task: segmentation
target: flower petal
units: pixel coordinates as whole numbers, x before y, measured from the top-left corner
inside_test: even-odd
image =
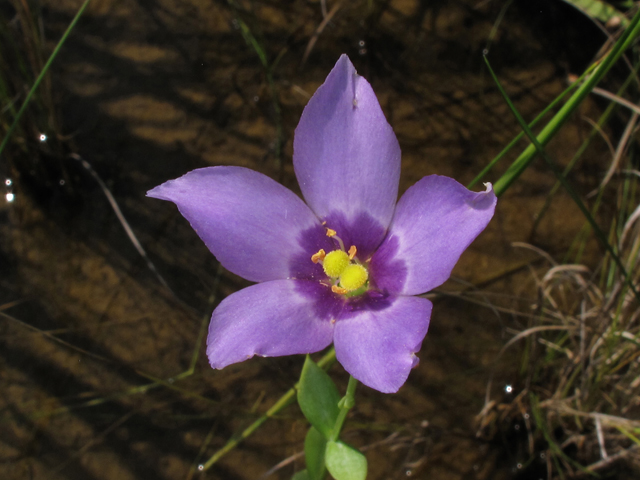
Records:
[[[243,361],[255,355],[268,356],[278,356],[316,352],[328,346],[332,340],[334,325],[331,321],[339,312],[342,306],[328,288],[315,281],[299,280],[276,280],[250,286],[226,297],[213,312],[207,342],[207,353],[211,367],[220,369],[230,364]]]
[[[404,384],[412,367],[416,365],[418,360],[414,353],[418,351],[427,332],[432,308],[432,304],[429,300],[417,297],[407,297],[401,296],[382,299],[378,309],[375,305],[343,313],[336,323],[334,335],[334,342],[337,359],[350,374],[364,384],[383,393],[394,393]]]
[[[395,294],[414,295],[424,293],[446,281],[462,253],[485,228],[493,216],[497,199],[489,183],[485,192],[472,192],[451,178],[434,175],[423,178],[408,190],[399,201],[388,235],[373,257],[370,266],[370,273],[378,288]]]
[[[317,218],[298,196],[265,175],[240,167],[210,167],[195,170],[177,179],[169,181],[149,191],[148,196],[174,202],[208,247],[226,269],[248,280],[256,282],[288,278],[323,278],[322,266],[311,263],[310,256],[321,248],[332,249],[332,243],[327,239],[324,229]]]
[[[400,167],[400,148],[391,127],[386,120],[370,84],[358,74],[346,55],[342,55],[322,86],[320,86],[305,108],[295,133],[293,158],[296,175],[306,202],[321,220],[330,220],[330,216],[339,212],[345,217],[347,224],[357,223],[357,218],[365,215],[373,218],[378,225],[375,242],[375,246],[379,245],[392,218],[398,190]],[[371,239],[359,240],[357,232],[350,232],[353,244],[370,244]],[[336,228],[327,223],[328,228]]]

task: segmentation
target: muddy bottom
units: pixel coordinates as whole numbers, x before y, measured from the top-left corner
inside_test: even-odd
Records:
[[[300,455],[307,426],[297,406],[287,408],[204,473],[196,468],[267,409],[297,381],[304,357],[258,358],[214,372],[206,362],[202,332],[216,303],[248,283],[223,270],[172,204],[144,197],[146,190],[195,168],[213,165],[240,165],[265,173],[298,192],[291,161],[293,132],[304,106],[343,52],[372,85],[403,149],[401,192],[425,175],[441,173],[466,184],[520,131],[483,65],[482,51],[489,46],[493,66],[524,118],[531,119],[565,88],[567,74],[580,72],[604,41],[598,30],[561,2],[539,2],[538,9],[513,4],[489,40],[503,3],[475,0],[453,1],[327,2],[329,21],[323,22],[323,1],[294,1],[219,2],[198,0],[95,0],[74,31],[53,67],[53,93],[60,108],[61,131],[43,133],[62,136],[75,157],[57,156],[41,143],[41,162],[52,162],[48,178],[27,169],[2,172],[14,181],[15,201],[0,206],[0,477],[8,479],[288,479],[305,465]],[[429,333],[419,354],[421,361],[398,394],[386,395],[361,386],[343,437],[367,453],[371,479],[512,479],[527,456],[517,440],[487,442],[476,437],[475,417],[484,406],[487,383],[493,372],[492,398],[518,394],[516,384],[508,394],[518,359],[515,349],[493,364],[511,329],[523,328],[518,318],[489,306],[513,307],[534,290],[529,266],[539,267],[540,255],[511,243],[532,241],[552,254],[564,252],[584,222],[568,196],[559,193],[535,232],[531,229],[555,177],[538,162],[500,199],[495,219],[461,259],[451,280],[431,296],[435,305]],[[598,115],[597,105],[589,99],[548,149],[560,165],[567,164],[591,127],[581,117]],[[43,24],[51,47],[61,35],[81,1],[44,1]],[[588,192],[607,168],[607,147],[597,140],[582,161],[575,183]],[[244,25],[261,46],[269,62],[279,59],[269,79],[257,53],[242,36]],[[143,258],[123,226],[124,217],[149,259]],[[330,372],[344,390],[348,378],[338,364]],[[495,181],[508,165],[510,156],[483,181]],[[473,303],[455,293],[472,290]]]

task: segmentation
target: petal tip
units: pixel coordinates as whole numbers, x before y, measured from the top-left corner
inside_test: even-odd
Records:
[[[162,185],[157,186],[146,192],[146,196],[152,198],[161,199],[165,199],[162,193],[162,188],[164,184],[160,184]]]
[[[470,205],[475,209],[479,210],[483,210],[494,209],[497,202],[497,197],[494,192],[492,184],[489,181],[483,184],[485,187],[485,191],[476,193],[471,200]]]

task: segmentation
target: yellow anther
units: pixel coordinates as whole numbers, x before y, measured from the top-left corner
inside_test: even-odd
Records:
[[[344,288],[342,288],[336,285],[332,285],[331,289],[332,291],[333,292],[342,295],[346,294],[349,291]]]
[[[355,245],[353,245],[349,248],[348,252],[348,256],[350,260],[353,260],[357,252],[357,249]]]
[[[363,266],[356,264],[349,264],[341,273],[339,282],[341,287],[349,291],[357,290],[365,284],[368,279],[368,275],[367,271]]]
[[[337,233],[336,231],[327,227],[326,230],[326,234],[328,237],[332,237],[336,235]]]
[[[319,251],[311,256],[311,261],[315,264],[316,264],[323,261],[326,255],[326,253],[323,248],[319,250]]]
[[[349,258],[346,252],[339,250],[335,250],[325,255],[323,262],[323,268],[326,274],[330,277],[334,278],[338,278],[349,264]]]

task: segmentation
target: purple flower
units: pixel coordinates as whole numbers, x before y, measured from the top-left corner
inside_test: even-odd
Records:
[[[427,331],[433,303],[419,296],[446,281],[461,254],[486,226],[494,214],[496,198],[489,184],[485,192],[473,193],[452,179],[434,175],[421,179],[397,201],[401,156],[398,142],[380,107],[369,83],[357,74],[348,57],[344,54],[305,108],[295,133],[293,163],[305,202],[269,177],[245,168],[220,166],[198,169],[150,190],[149,196],[174,202],[224,268],[256,284],[226,297],[213,312],[207,342],[207,354],[212,368],[220,368],[252,357],[303,354],[319,351],[334,343],[337,359],[352,376],[370,387],[385,393],[395,392],[405,383]]]

